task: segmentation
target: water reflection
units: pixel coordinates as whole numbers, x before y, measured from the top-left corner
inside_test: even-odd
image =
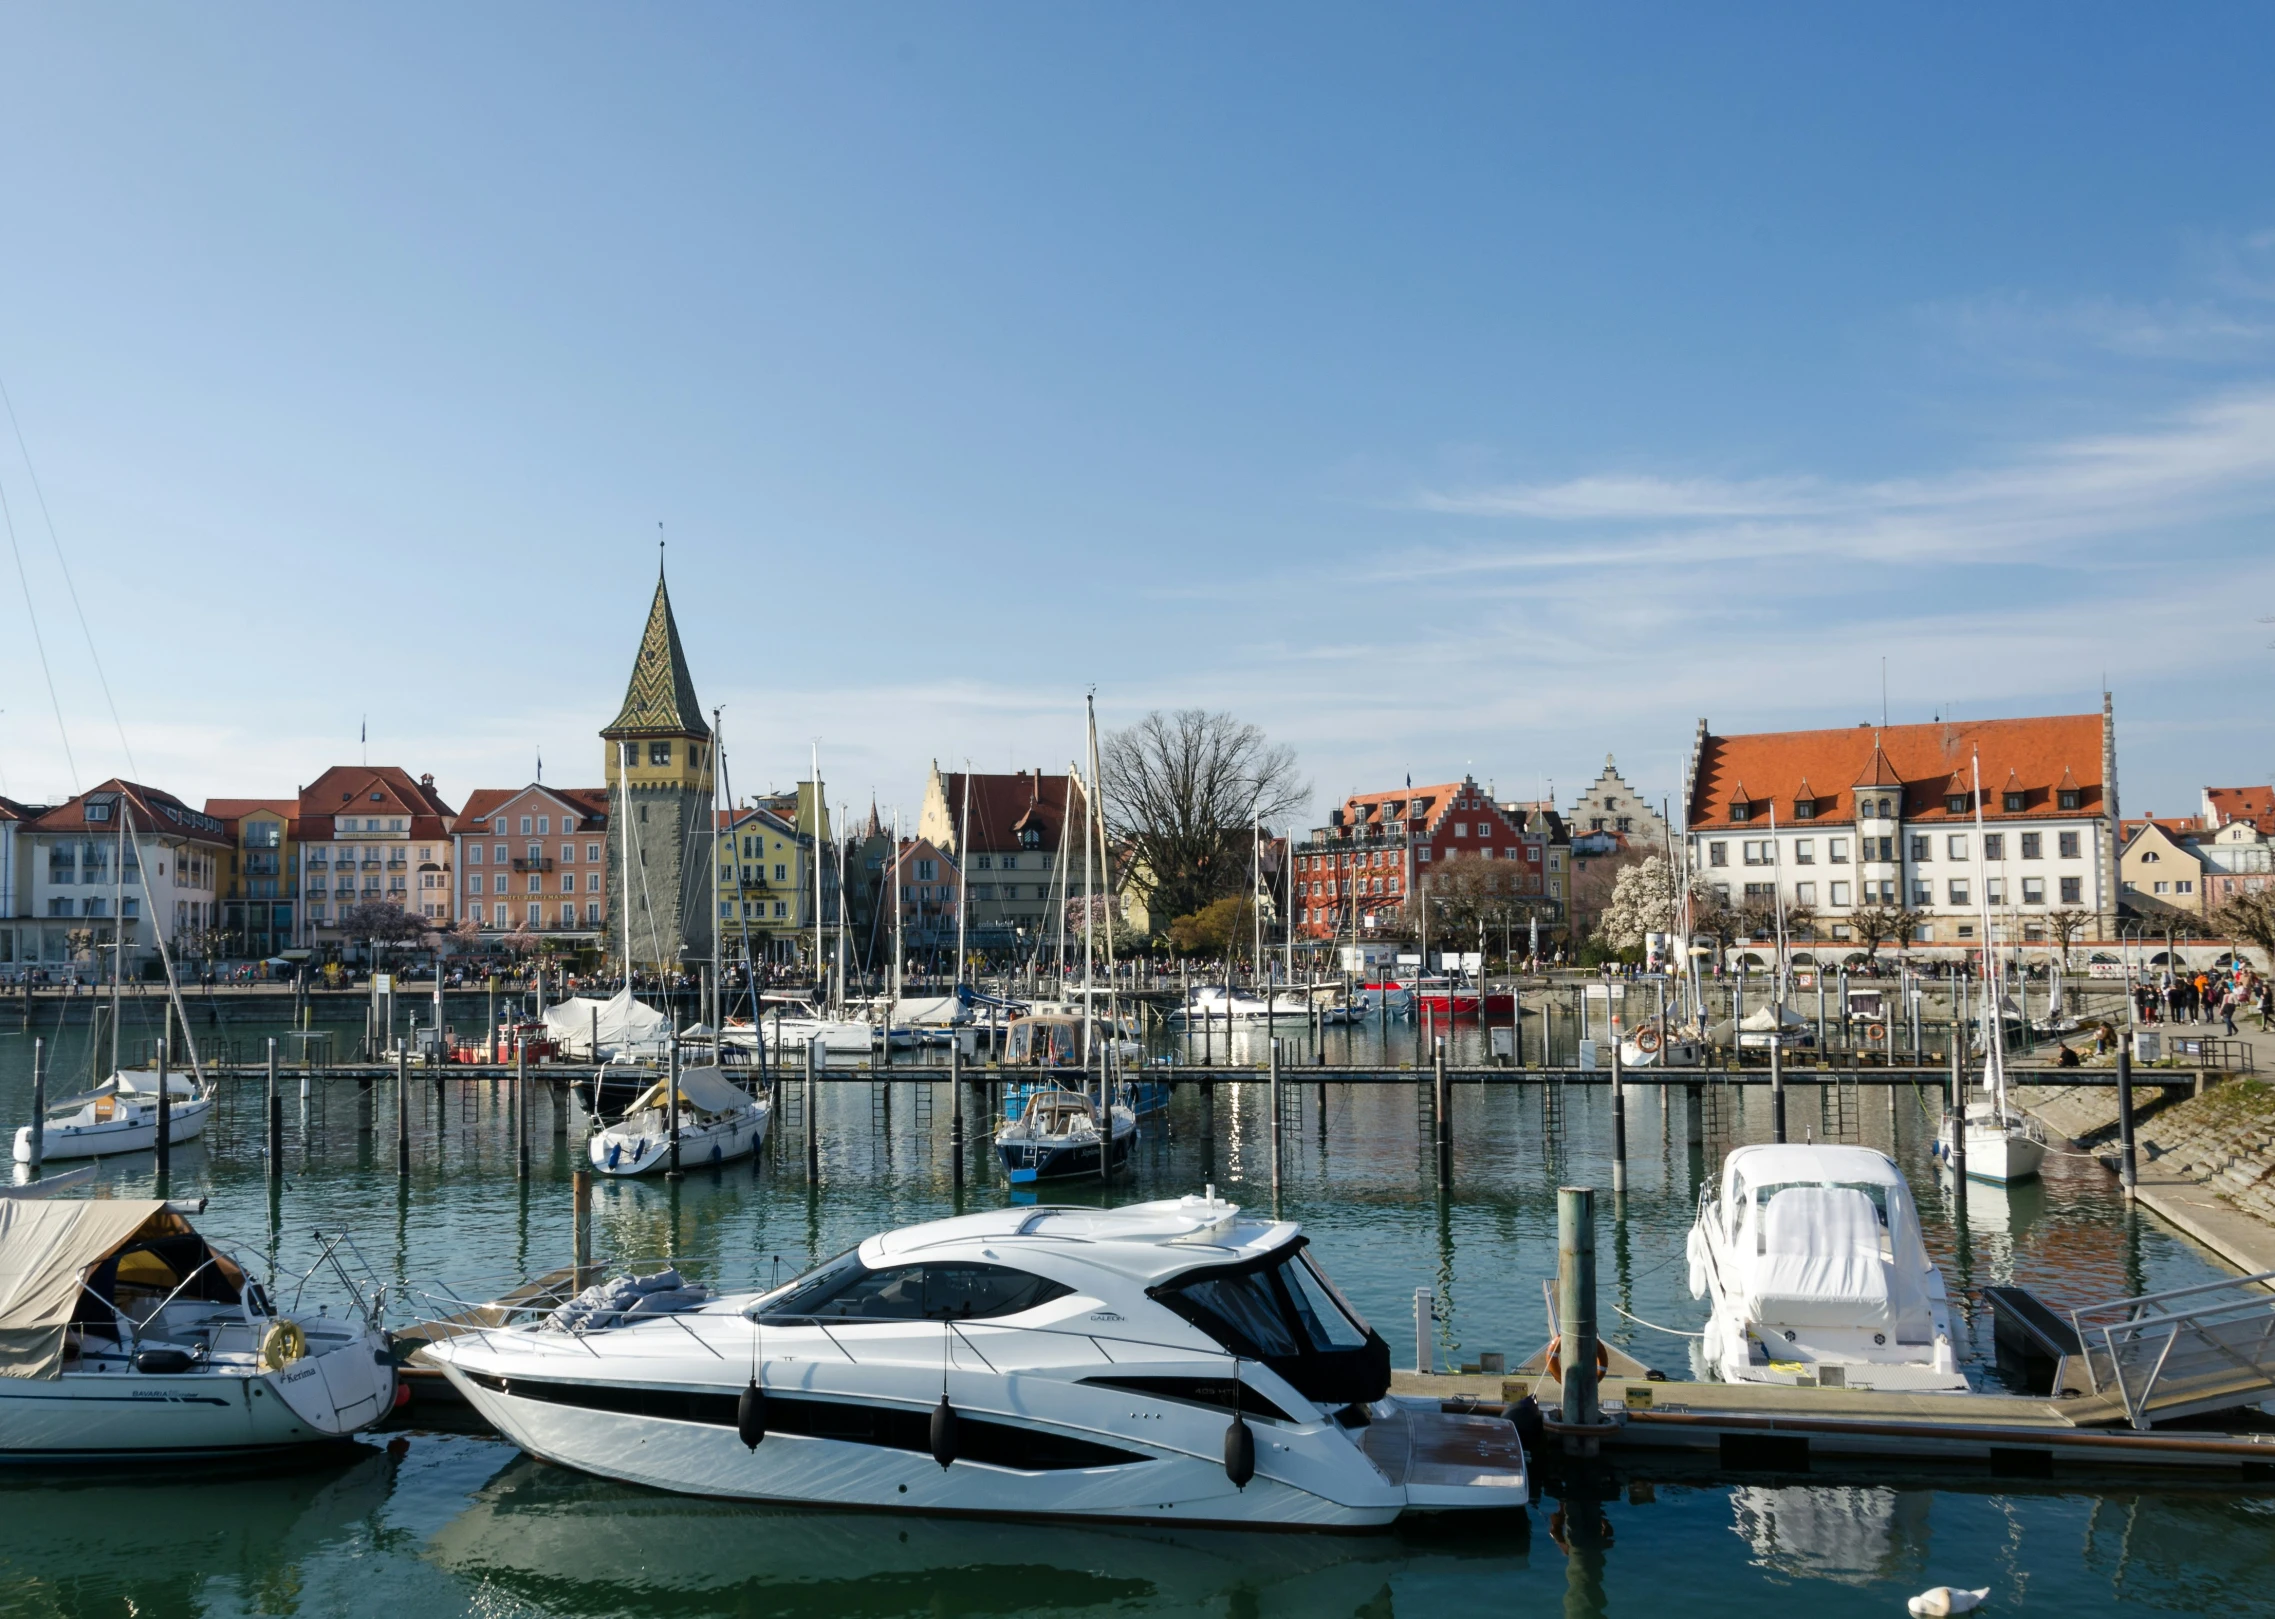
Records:
[[[1856,1585],[1915,1577],[1927,1567],[1932,1499],[1928,1492],[1877,1488],[1740,1486],[1730,1492],[1733,1527],[1752,1549],[1761,1567]]]
[[[464,1511],[432,1533],[423,1555],[456,1577],[515,1595],[550,1611],[660,1614],[733,1609],[774,1614],[1181,1612],[1318,1614],[1391,1613],[1391,1584],[1459,1567],[1470,1582],[1524,1570],[1523,1549],[1419,1547],[1395,1535],[1301,1535],[1068,1526],[788,1510],[670,1497],[516,1459],[479,1490]]]

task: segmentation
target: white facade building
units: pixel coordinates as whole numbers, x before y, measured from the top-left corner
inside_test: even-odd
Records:
[[[137,978],[158,954],[149,922],[155,918],[176,955],[195,954],[218,923],[216,899],[221,868],[231,846],[225,823],[157,789],[112,779],[19,827],[16,842],[18,924],[15,945],[19,963],[36,963],[53,974],[74,974],[89,981],[108,978],[106,953],[115,937],[123,941],[126,978]]]
[[[1907,913],[1913,929],[1905,944],[1952,955],[1980,946],[1986,900],[1998,943],[2047,943],[2059,937],[2058,913],[2084,913],[2081,938],[2113,938],[2117,896],[2115,763],[2112,719],[2106,705],[2101,715],[1719,737],[1700,723],[1686,782],[1687,838],[1693,869],[1731,906],[1808,908],[1817,945],[1864,947],[1860,912]],[[1974,785],[1978,762],[1982,787],[1980,831]]]

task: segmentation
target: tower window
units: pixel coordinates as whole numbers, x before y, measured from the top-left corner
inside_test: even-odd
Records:
[[[671,762],[671,744],[667,741],[650,742],[649,749],[649,765],[654,766],[668,766]]]

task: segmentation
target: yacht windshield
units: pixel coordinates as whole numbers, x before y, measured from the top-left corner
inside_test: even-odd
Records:
[[[1388,1346],[1368,1329],[1309,1260],[1299,1239],[1295,1246],[1258,1260],[1193,1272],[1151,1290],[1152,1296],[1234,1354],[1264,1362],[1310,1399],[1326,1403],[1378,1400],[1389,1386]]]

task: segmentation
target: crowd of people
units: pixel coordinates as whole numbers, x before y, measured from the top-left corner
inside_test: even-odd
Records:
[[[2237,1015],[2257,1015],[2261,1032],[2268,1031],[2275,1020],[2275,982],[2239,963],[2234,968],[2174,975],[2162,983],[2141,983],[2133,988],[2136,1020],[2144,1024],[2221,1025],[2228,1036],[2238,1033]]]

